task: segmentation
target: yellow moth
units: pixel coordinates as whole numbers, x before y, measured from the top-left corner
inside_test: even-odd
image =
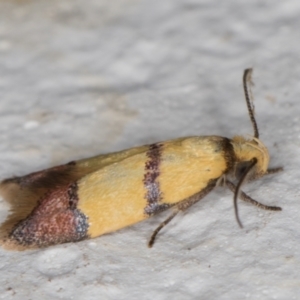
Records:
[[[0,186],[1,196],[11,204],[11,213],[0,228],[0,242],[4,248],[16,250],[45,247],[56,244],[78,241],[99,236],[129,226],[168,209],[172,209],[172,213],[153,233],[148,245],[152,247],[157,233],[180,212],[184,211],[200,200],[220,183],[233,192],[235,213],[238,224],[242,227],[238,215],[237,202],[238,198],[267,210],[281,210],[280,207],[264,205],[252,199],[240,189],[245,180],[252,180],[281,170],[283,168],[268,169],[269,159],[268,150],[260,140],[254,112],[251,90],[251,68],[244,71],[243,81],[245,96],[249,114],[254,130],[253,137],[245,138],[237,135],[231,139],[218,136],[194,136],[165,141],[81,160],[22,176],[3,180]]]

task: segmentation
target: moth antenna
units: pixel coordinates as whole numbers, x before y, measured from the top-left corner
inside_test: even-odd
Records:
[[[243,226],[240,220],[238,213],[238,209],[237,200],[239,196],[241,188],[242,185],[247,177],[247,176],[251,170],[256,164],[257,162],[257,158],[253,158],[251,161],[251,163],[246,169],[240,179],[236,187],[234,195],[234,205],[235,215],[237,222],[241,229]]]
[[[252,68],[247,68],[249,69],[245,69],[243,77],[243,85],[245,97],[249,114],[252,124],[254,132],[254,136],[255,138],[259,138],[259,133],[257,125],[255,118],[255,111],[253,99],[253,95],[251,89],[252,84],[253,86],[252,80],[252,76],[251,78],[252,72]]]

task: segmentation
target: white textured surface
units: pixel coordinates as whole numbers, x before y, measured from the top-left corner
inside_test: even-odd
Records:
[[[299,209],[300,205],[299,181],[300,173],[300,108],[299,103],[300,81],[300,1],[273,1],[163,0],[80,1],[62,0],[15,1],[3,0],[0,4],[0,155],[0,178],[20,175],[75,159],[179,136],[216,134],[230,137],[236,134],[252,133],[244,101],[241,82],[242,70],[247,67],[254,67],[256,113],[262,139],[269,148],[272,157],[271,166],[285,166],[285,171],[250,184],[244,188],[252,197],[265,203],[282,206],[283,212],[267,212],[240,202],[240,214],[246,229],[239,229],[234,218],[231,193],[220,188],[212,193],[183,216],[177,217],[160,235],[153,249],[147,249],[146,243],[153,230],[166,215],[159,216],[112,234],[75,244],[65,244],[38,251],[10,252],[0,249],[0,299],[257,299],[299,299],[300,291],[299,251],[300,237]],[[8,206],[2,201],[0,205],[2,220],[7,212]]]

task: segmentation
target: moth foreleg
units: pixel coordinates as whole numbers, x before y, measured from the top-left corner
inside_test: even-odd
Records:
[[[274,168],[268,169],[265,175],[269,175],[277,173],[283,171],[283,167],[278,167]]]
[[[258,207],[265,210],[279,211],[283,209],[280,207],[275,206],[271,206],[265,205],[253,199],[245,193],[242,191],[240,191],[239,198],[242,200]],[[234,193],[236,189],[236,185],[235,184],[228,180],[226,180],[225,183],[228,188]]]

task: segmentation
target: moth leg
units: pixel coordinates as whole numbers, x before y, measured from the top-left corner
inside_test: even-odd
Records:
[[[207,186],[199,192],[187,198],[182,200],[175,205],[174,206],[176,207],[176,211],[174,211],[172,215],[171,215],[163,222],[156,228],[151,237],[148,244],[148,247],[152,247],[155,241],[156,237],[160,230],[168,224],[180,211],[184,211],[199,201],[203,198],[216,186],[217,180],[218,179],[212,179],[214,180],[210,180]]]
[[[153,233],[148,243],[148,247],[151,248],[153,245],[155,241],[155,239],[160,230],[168,224],[179,212],[180,211],[176,211],[171,215],[156,228]]]
[[[261,175],[257,175],[251,178],[251,177],[247,179],[247,182],[251,182],[267,175],[270,175],[283,171],[283,167],[275,167],[277,168],[272,168],[267,170],[266,173],[265,173]]]
[[[266,210],[277,211],[281,211],[282,209],[281,207],[275,206],[271,206],[265,205],[253,199],[242,191],[240,191],[240,193],[239,198],[244,201],[252,204],[262,209]],[[234,193],[236,189],[236,185],[230,181],[226,179],[225,183],[228,188]],[[280,168],[275,168],[278,169]]]
[[[283,167],[278,167],[274,168],[268,169],[265,175],[268,175],[277,173],[283,171]]]

